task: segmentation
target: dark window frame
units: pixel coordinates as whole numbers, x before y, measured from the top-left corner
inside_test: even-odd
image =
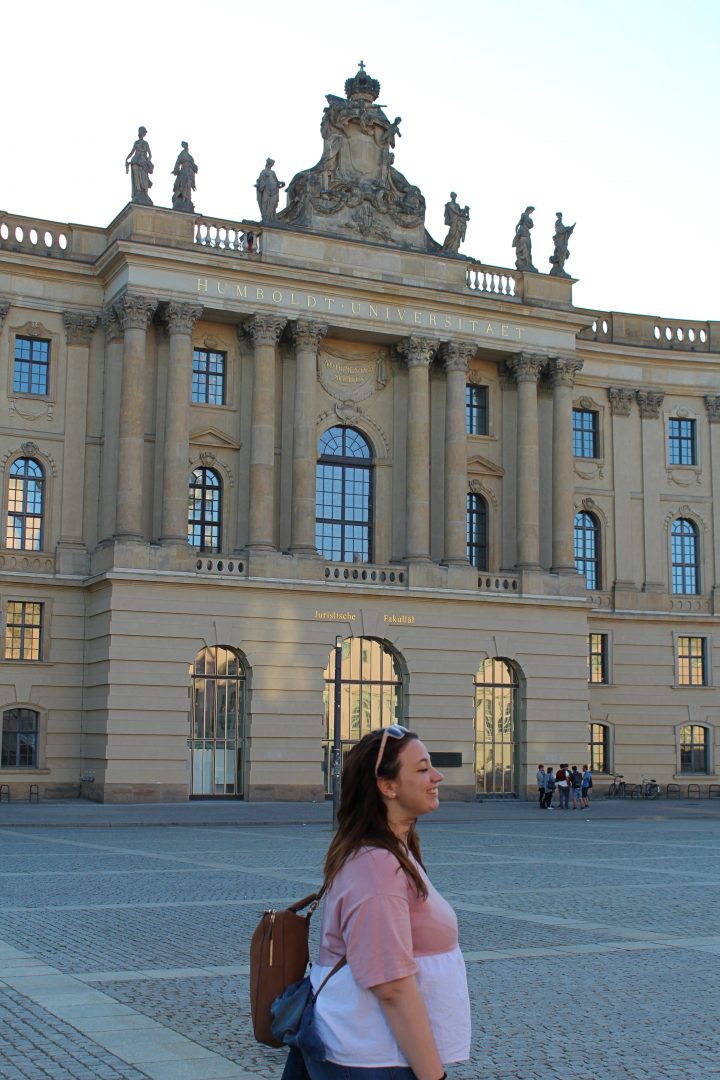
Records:
[[[707,637],[700,635],[677,635],[677,685],[687,687],[707,687],[708,661]]]
[[[575,564],[577,572],[584,576],[587,590],[600,590],[602,586],[601,539],[601,527],[599,519],[593,513],[584,510],[575,514],[573,535]]]
[[[697,426],[694,418],[669,417],[667,433],[668,439],[668,464],[675,466],[697,466]]]
[[[363,433],[356,428],[346,425],[333,425],[319,438],[316,468],[316,549],[328,561],[372,563],[374,556],[374,472],[372,447]],[[339,446],[340,453],[335,453],[329,448]],[[352,449],[366,452],[353,453]],[[329,509],[332,513],[319,513]]]
[[[42,397],[48,397],[50,382],[50,361],[51,339],[30,337],[25,335],[15,335],[12,393],[17,394]]]
[[[221,478],[217,470],[206,466],[199,466],[190,473],[188,493],[188,544],[200,552],[217,553],[221,551],[222,531],[222,507],[223,491]],[[208,483],[210,476],[215,480],[214,484]]]
[[[6,607],[6,623],[4,647],[4,660],[33,663],[43,660],[43,641],[44,603],[39,601],[17,600],[8,600]]]
[[[700,591],[699,538],[699,528],[690,518],[678,518],[672,521],[671,530],[671,590],[672,594],[697,595]]]
[[[576,458],[595,459],[599,458],[599,415],[596,410],[573,408],[572,428],[573,444],[573,455]]]
[[[704,725],[693,724],[682,726],[680,730],[680,773],[707,774],[710,770],[708,729]],[[702,739],[696,739],[696,733],[702,733]]]
[[[587,638],[588,684],[593,685],[607,685],[609,681],[609,635],[605,632],[589,632]]]
[[[468,491],[466,498],[466,541],[467,559],[471,566],[481,572],[487,572],[489,567],[489,510],[487,501],[483,495]]]
[[[191,403],[201,405],[219,406],[227,404],[227,354],[221,351],[199,348],[193,348]]]
[[[44,537],[44,507],[45,473],[40,463],[32,457],[18,457],[11,463],[8,474],[5,546],[10,550],[41,551]],[[32,465],[38,471],[34,473],[30,470]],[[28,544],[28,533],[32,540]]]
[[[487,385],[471,383],[466,383],[466,434],[485,436],[489,435],[489,394]]]
[[[610,730],[609,725],[599,722],[591,721],[588,725],[588,757],[591,771],[604,774],[608,774],[610,770]]]
[[[0,757],[0,769],[37,769],[40,721],[39,711],[23,707],[14,707],[2,711],[2,745]]]

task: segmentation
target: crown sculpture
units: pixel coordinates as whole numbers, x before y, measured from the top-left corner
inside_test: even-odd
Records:
[[[324,152],[316,165],[295,175],[287,189],[287,207],[276,216],[279,223],[345,238],[356,237],[424,252],[439,251],[440,247],[425,230],[425,200],[419,188],[411,184],[394,166],[394,151],[401,118],[390,121],[376,100],[380,92],[380,83],[366,72],[362,61],[357,74],[345,82],[345,99],[328,93],[320,127]]]

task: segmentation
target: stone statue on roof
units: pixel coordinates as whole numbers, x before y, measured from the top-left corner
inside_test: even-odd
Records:
[[[534,225],[531,215],[535,210],[534,206],[528,206],[522,214],[515,228],[515,234],[512,245],[516,250],[516,269],[532,272],[538,272],[532,263],[532,253],[531,230]]]
[[[450,192],[450,200],[445,206],[445,224],[449,227],[448,232],[442,247],[443,254],[458,254],[460,244],[465,240],[467,225],[469,218],[469,206],[463,208],[458,204],[456,192]]]
[[[193,213],[195,208],[192,199],[192,192],[196,189],[195,179],[198,169],[193,157],[189,151],[188,143],[184,140],[181,144],[181,151],[178,156],[172,173],[175,177],[172,199],[173,209],[185,212]]]
[[[125,161],[126,173],[131,172],[131,201],[136,204],[152,206],[153,202],[149,195],[149,188],[153,186],[149,176],[154,170],[150,147],[145,138],[148,130],[142,125],[138,130],[138,137]]]
[[[400,133],[401,116],[390,120],[376,100],[380,91],[380,83],[369,75],[362,61],[357,74],[345,82],[345,98],[328,93],[320,127],[323,144],[322,156],[316,165],[295,175],[287,187],[287,207],[276,216],[279,223],[345,238],[353,237],[421,251],[439,251],[440,247],[424,230],[425,201],[418,187],[411,184],[394,166],[394,149]]]
[[[262,223],[270,223],[275,220],[280,191],[285,185],[284,181],[279,181],[273,167],[275,163],[274,159],[267,157],[264,169],[261,172],[255,185],[257,193],[257,199],[261,214]]]
[[[568,245],[570,237],[574,231],[575,225],[569,226],[562,221],[562,212],[556,212],[555,230],[553,238],[554,244],[554,252],[549,260],[552,265],[550,276],[556,276],[571,277],[564,269],[564,265],[570,254]]]

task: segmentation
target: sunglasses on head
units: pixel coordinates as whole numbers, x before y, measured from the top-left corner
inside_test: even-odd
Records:
[[[410,730],[401,725],[394,724],[383,729],[379,750],[375,766],[375,777],[379,776],[378,775],[386,747],[388,737],[402,739]]]

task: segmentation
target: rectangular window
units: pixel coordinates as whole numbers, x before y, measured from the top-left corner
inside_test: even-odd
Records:
[[[668,424],[668,459],[670,465],[697,465],[695,419],[670,418]]]
[[[605,773],[609,772],[609,726],[599,723],[591,723],[588,725],[589,733],[588,755],[592,772]]]
[[[13,382],[13,392],[27,394],[48,395],[49,358],[50,342],[46,340],[17,336],[15,340],[15,348]]]
[[[226,401],[226,355],[221,352],[216,352],[203,349],[194,349],[193,354],[192,395],[192,402],[197,404],[224,405]]]
[[[704,727],[697,725],[689,725],[681,728],[680,737],[680,766],[681,772],[700,773],[708,772],[707,731]]]
[[[706,638],[698,636],[678,636],[678,684],[686,686],[707,686],[706,671]]]
[[[592,684],[607,684],[609,680],[608,675],[608,635],[604,633],[592,633],[587,636],[588,654],[588,682]]]
[[[36,661],[41,660],[42,628],[42,614],[43,604],[34,602],[9,601],[7,604],[4,658],[9,660]]]
[[[472,435],[488,435],[488,390],[487,386],[481,386],[468,383],[466,387],[466,433]]]
[[[573,456],[579,458],[598,458],[598,413],[590,410],[573,409]]]

